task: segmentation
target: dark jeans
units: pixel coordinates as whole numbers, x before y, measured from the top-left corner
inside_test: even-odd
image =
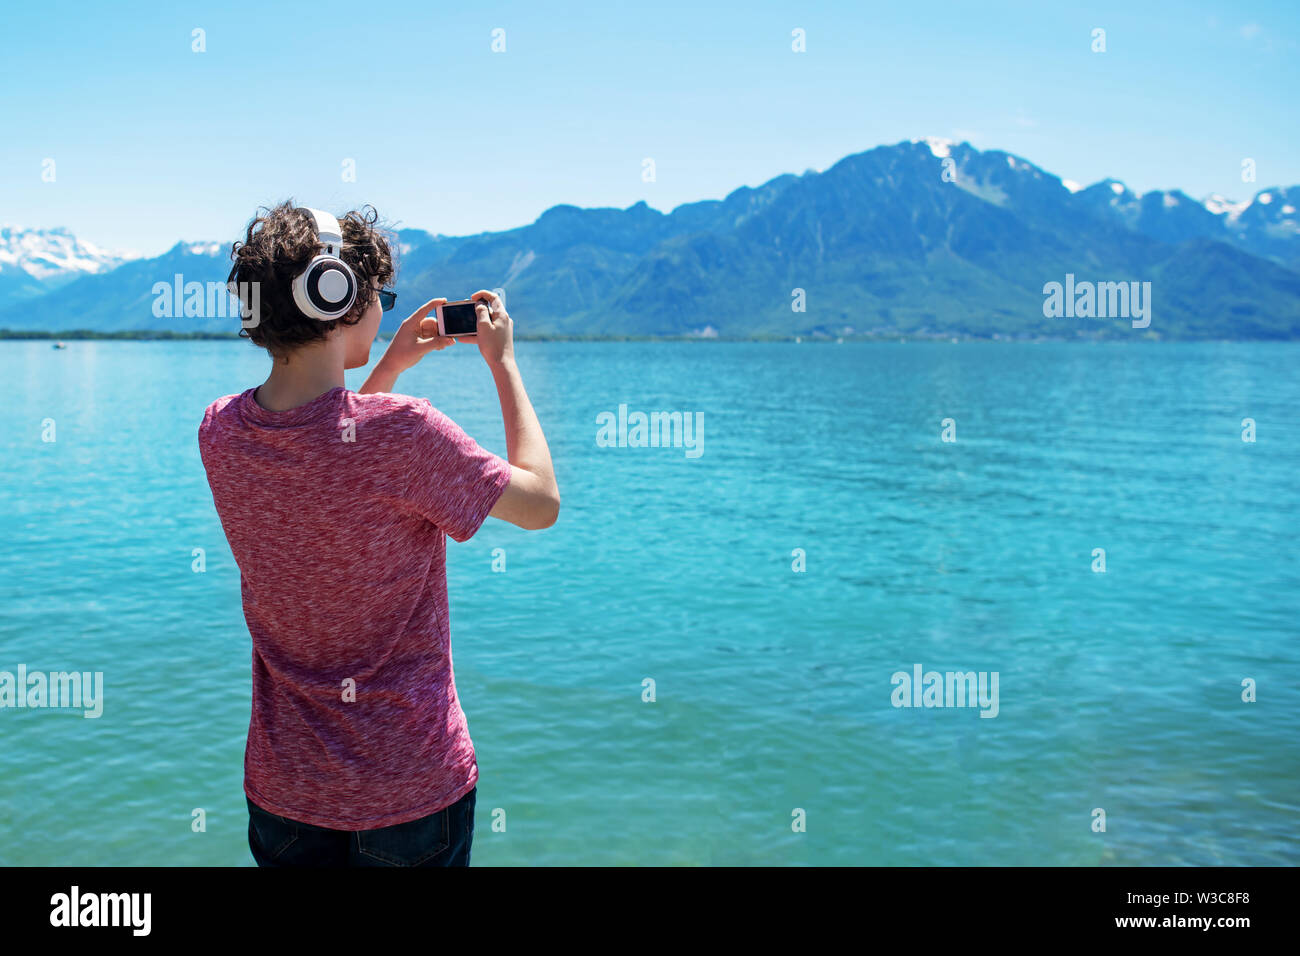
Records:
[[[253,856],[259,866],[331,867],[358,866],[468,866],[470,862],[476,795],[476,786],[457,802],[444,809],[413,821],[375,829],[352,831],[329,829],[289,819],[263,810],[246,797],[250,818],[248,836]]]

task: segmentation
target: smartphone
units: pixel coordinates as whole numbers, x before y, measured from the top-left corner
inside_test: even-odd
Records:
[[[477,317],[475,309],[476,300],[462,300],[448,303],[436,307],[436,315],[439,334],[445,337],[458,337],[477,336]]]

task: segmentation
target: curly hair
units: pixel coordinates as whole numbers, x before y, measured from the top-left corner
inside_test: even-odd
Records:
[[[298,347],[323,339],[340,324],[355,325],[376,297],[371,280],[378,277],[381,286],[391,281],[397,269],[392,250],[398,245],[390,240],[372,205],[349,212],[339,220],[343,238],[341,258],[355,273],[358,286],[356,303],[346,316],[326,322],[304,315],[293,300],[292,282],[321,251],[312,216],[289,200],[270,208],[262,207],[248,225],[244,241],[232,243],[230,281],[241,283],[258,282],[259,324],[241,329],[239,335],[268,350],[274,357],[283,357]]]

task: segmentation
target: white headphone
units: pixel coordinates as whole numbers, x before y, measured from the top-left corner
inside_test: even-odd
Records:
[[[293,298],[299,309],[308,317],[324,321],[339,319],[348,314],[357,300],[357,280],[352,270],[340,257],[342,245],[342,231],[338,221],[332,214],[312,208],[300,207],[312,216],[316,231],[324,251],[313,259],[302,273],[295,277],[292,284]]]

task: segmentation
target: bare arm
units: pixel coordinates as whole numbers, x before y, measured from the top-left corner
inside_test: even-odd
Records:
[[[477,337],[480,350],[492,373],[498,392],[504,422],[508,461],[513,466],[510,482],[489,514],[525,529],[536,530],[552,526],[558,518],[560,498],[546,439],[524,387],[513,353],[513,324],[499,298],[487,291],[479,291],[471,297],[477,300],[478,332]]]
[[[358,392],[362,394],[392,391],[400,374],[417,363],[428,351],[440,350],[454,343],[454,339],[441,337],[436,331],[436,319],[429,319],[428,315],[436,306],[445,304],[446,298],[435,298],[424,304],[403,322],[392,338],[385,352]]]

